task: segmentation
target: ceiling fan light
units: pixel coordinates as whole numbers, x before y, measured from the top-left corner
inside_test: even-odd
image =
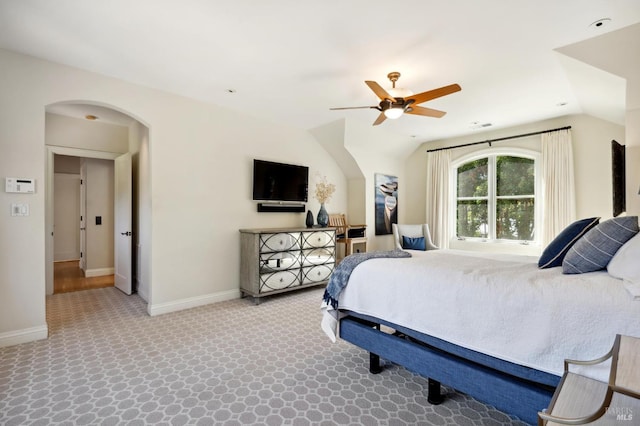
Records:
[[[411,91],[407,89],[403,88],[395,88],[395,87],[388,90],[388,93],[395,98],[406,98],[415,94]]]
[[[400,117],[403,114],[404,110],[402,107],[391,107],[393,108],[386,109],[384,112],[385,116],[389,119],[396,119]]]

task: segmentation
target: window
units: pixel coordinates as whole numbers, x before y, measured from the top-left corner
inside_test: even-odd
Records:
[[[526,155],[518,152],[504,151],[504,153],[496,153],[459,161],[454,167],[456,205],[453,211],[455,215],[455,236],[460,239],[503,240],[525,242],[536,240],[535,233],[539,203],[536,196],[536,154]]]

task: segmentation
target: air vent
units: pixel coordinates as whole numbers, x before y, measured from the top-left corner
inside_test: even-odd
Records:
[[[480,129],[490,127],[492,126],[492,123],[481,123],[476,121],[471,123],[471,128],[474,129]]]

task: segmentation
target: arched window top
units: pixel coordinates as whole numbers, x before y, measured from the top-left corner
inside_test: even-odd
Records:
[[[534,151],[514,148],[501,147],[482,150],[464,156],[453,162],[451,167],[452,185],[455,203],[452,213],[451,223],[455,224],[454,235],[459,240],[472,240],[490,242],[514,242],[527,243],[538,240],[536,233],[537,225],[540,221],[540,208],[541,200],[539,196],[540,175],[538,171],[540,154]]]
[[[496,147],[492,148],[488,148],[480,150],[464,155],[459,158],[452,160],[451,164],[453,169],[457,168],[458,166],[467,162],[482,158],[498,155],[504,155],[528,158],[538,161],[541,155],[540,152],[528,149],[508,147]]]

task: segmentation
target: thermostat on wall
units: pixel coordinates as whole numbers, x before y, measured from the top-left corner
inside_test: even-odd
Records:
[[[8,193],[35,193],[35,179],[23,178],[9,178],[8,176],[5,180],[5,191]]]

